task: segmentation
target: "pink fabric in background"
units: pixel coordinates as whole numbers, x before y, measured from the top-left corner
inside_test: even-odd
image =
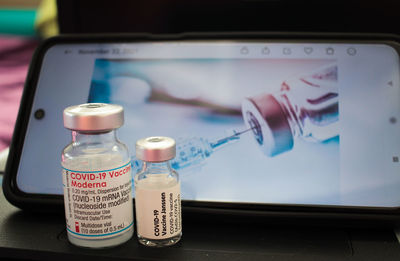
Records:
[[[38,44],[38,41],[33,39],[16,37],[0,36],[0,151],[1,151],[10,145],[12,135],[18,111],[23,88],[29,65],[34,50]]]

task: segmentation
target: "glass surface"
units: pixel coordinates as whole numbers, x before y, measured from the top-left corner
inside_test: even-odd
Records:
[[[400,206],[400,130],[399,55],[392,46],[381,44],[242,42],[160,42],[154,43],[57,45],[48,50],[43,63],[33,106],[32,114],[39,108],[46,110],[46,117],[41,120],[30,119],[17,180],[19,188],[28,193],[62,194],[60,159],[61,150],[69,141],[69,132],[63,128],[62,111],[67,106],[88,102],[103,102],[123,105],[125,109],[125,124],[118,132],[120,140],[127,144],[132,154],[137,139],[154,135],[174,137],[177,142],[177,157],[171,164],[180,174],[183,199],[200,201],[367,206]],[[141,163],[133,157],[133,167],[138,169]],[[276,103],[265,97],[274,97]],[[47,137],[45,142],[38,137]]]

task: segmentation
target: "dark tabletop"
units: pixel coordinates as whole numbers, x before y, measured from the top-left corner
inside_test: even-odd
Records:
[[[196,218],[192,214],[183,216],[183,236],[181,242],[172,247],[155,249],[141,246],[134,237],[126,243],[114,248],[97,250],[85,249],[73,246],[67,241],[63,213],[54,214],[30,213],[20,210],[8,203],[1,191],[0,196],[0,260],[7,258],[29,260],[131,260],[258,260],[400,260],[400,246],[392,229],[388,228],[345,228],[331,226],[279,225],[271,223],[265,218],[251,219],[243,218],[215,217],[205,214],[195,214]]]

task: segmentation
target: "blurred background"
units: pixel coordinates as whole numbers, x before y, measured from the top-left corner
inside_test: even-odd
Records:
[[[213,32],[338,32],[373,33],[390,33],[399,34],[400,30],[398,23],[400,2],[395,0],[332,0],[328,1],[308,0],[301,1],[293,0],[139,0],[132,1],[126,0],[84,0],[0,0],[0,172],[4,167],[4,156],[10,143],[28,68],[34,50],[43,39],[62,33],[80,34],[101,33],[143,32],[150,33]]]
[[[39,43],[41,39],[58,33],[56,17],[56,5],[55,1],[26,0],[16,0],[8,1],[0,0],[0,109],[0,171],[3,171],[15,123],[24,84],[32,54]]]

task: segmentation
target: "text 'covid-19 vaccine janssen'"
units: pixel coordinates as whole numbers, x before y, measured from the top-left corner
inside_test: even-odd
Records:
[[[180,183],[178,173],[171,168],[169,161],[175,157],[176,151],[176,144],[174,139],[166,137],[149,137],[137,141],[136,146],[136,158],[143,161],[142,169],[135,175],[135,198],[137,233],[139,242],[147,246],[159,247],[172,245],[176,243],[180,240],[182,233],[181,208]]]

